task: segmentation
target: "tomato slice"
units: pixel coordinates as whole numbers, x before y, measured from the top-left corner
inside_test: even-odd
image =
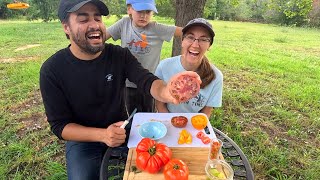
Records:
[[[210,138],[206,136],[207,137],[205,137],[201,139],[204,144],[209,144],[211,140],[210,139]]]
[[[206,136],[205,135],[202,131],[199,131],[196,135],[197,138],[201,139]]]

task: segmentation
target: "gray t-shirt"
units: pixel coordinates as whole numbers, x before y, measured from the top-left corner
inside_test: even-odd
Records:
[[[174,34],[176,27],[171,25],[166,25],[155,22],[151,22],[146,26],[142,28],[134,26],[130,17],[124,17],[118,21],[107,29],[107,30],[115,41],[121,39],[121,47],[127,47],[130,51],[138,60],[144,68],[148,69],[150,72],[154,73],[157,66],[159,64],[161,51],[164,40],[169,42],[172,38]],[[136,88],[135,84],[127,80],[126,85],[127,87],[131,87]]]

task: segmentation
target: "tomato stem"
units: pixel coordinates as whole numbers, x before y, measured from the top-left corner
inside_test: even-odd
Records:
[[[174,164],[173,169],[175,170],[179,170],[180,168],[181,167],[177,164]]]
[[[148,151],[150,155],[154,155],[156,152],[156,146],[155,145],[153,146],[152,147],[148,149]]]

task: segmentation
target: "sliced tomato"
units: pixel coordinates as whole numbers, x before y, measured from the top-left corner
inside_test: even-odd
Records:
[[[205,137],[201,139],[204,144],[209,144],[211,140],[210,139],[210,138],[206,136],[207,137]]]
[[[205,135],[202,131],[199,131],[196,135],[197,138],[201,139],[206,136]]]

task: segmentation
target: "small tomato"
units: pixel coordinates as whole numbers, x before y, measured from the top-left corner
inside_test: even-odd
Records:
[[[189,170],[187,166],[182,160],[176,159],[171,159],[165,166],[163,172],[165,179],[166,180],[188,180]]]
[[[205,137],[201,139],[204,144],[209,144],[211,140],[210,139],[210,138],[206,136],[207,137]]]
[[[197,138],[201,139],[206,136],[202,131],[199,131],[196,135]]]
[[[185,144],[183,143],[191,144],[192,142],[192,135],[185,129],[183,129],[180,133],[179,139],[178,140],[178,144]]]
[[[184,116],[175,116],[171,118],[171,124],[175,127],[182,128],[186,126],[188,121],[188,119]]]

